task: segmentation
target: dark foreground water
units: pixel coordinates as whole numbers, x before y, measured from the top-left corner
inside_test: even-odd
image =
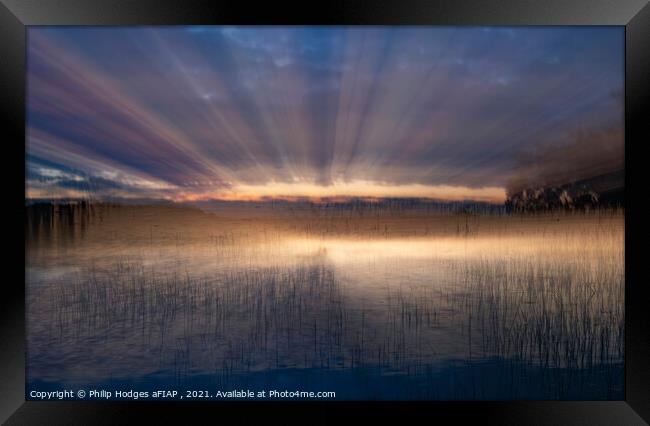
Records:
[[[28,388],[40,391],[54,391],[62,389],[112,390],[111,398],[116,398],[115,391],[149,391],[148,396],[125,394],[118,399],[125,400],[153,400],[152,391],[176,389],[187,400],[258,400],[267,398],[248,397],[242,392],[238,395],[227,395],[231,391],[266,391],[268,396],[270,390],[283,391],[335,391],[335,399],[354,400],[490,400],[619,400],[623,399],[623,364],[596,367],[589,369],[551,369],[522,364],[515,364],[510,360],[493,359],[470,363],[463,361],[452,361],[429,367],[419,374],[398,374],[367,368],[336,370],[307,368],[303,369],[289,368],[262,372],[237,374],[224,378],[217,375],[197,375],[181,380],[164,372],[142,377],[124,378],[73,385],[66,381],[60,382],[31,380]],[[314,400],[322,398],[296,397],[274,399]],[[205,391],[199,395],[192,391]]]
[[[176,390],[187,399],[194,394],[215,399],[218,391],[334,391],[336,399],[495,400],[532,399],[602,400],[623,398],[623,216],[621,212],[533,217],[491,217],[394,213],[319,215],[312,212],[262,212],[212,215],[173,207],[98,207],[32,210],[27,219],[27,393],[63,390],[136,391]]]

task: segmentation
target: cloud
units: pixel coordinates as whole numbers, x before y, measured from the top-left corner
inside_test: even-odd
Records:
[[[579,132],[570,139],[559,143],[538,146],[533,150],[523,151],[519,157],[520,161],[508,183],[508,193],[512,194],[528,188],[559,185],[597,176],[620,171],[624,169],[624,136],[622,130],[617,127],[593,132]]]
[[[28,29],[27,153],[65,169],[79,170],[97,197],[118,191],[140,197],[180,199],[233,191],[237,188],[257,188],[301,182],[323,191],[354,182],[370,182],[365,188],[447,187],[464,188],[505,188],[523,176],[547,178],[533,171],[524,154],[565,144],[577,136],[622,131],[623,31],[618,28],[533,28],[235,27],[41,28]],[[607,138],[595,138],[596,151],[623,150],[617,142]],[[48,181],[53,195],[57,188],[68,191],[75,180]],[[596,157],[580,159],[582,170],[596,170]]]

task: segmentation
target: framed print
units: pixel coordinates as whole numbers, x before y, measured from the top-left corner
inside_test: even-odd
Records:
[[[285,14],[279,6],[253,10],[228,4],[157,2],[2,2],[3,85],[10,151],[9,196],[24,218],[24,249],[9,264],[17,273],[5,286],[3,418],[9,424],[120,423],[119,412],[141,419],[160,415],[183,423],[193,416],[329,417],[422,415],[444,421],[471,420],[499,424],[643,424],[649,419],[647,291],[641,277],[641,183],[632,176],[640,167],[648,91],[646,43],[650,10],[644,2],[551,4],[468,2],[463,8],[440,2],[378,3]]]

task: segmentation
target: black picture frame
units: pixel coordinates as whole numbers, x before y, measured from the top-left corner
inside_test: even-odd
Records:
[[[14,231],[6,245],[6,266],[13,274],[6,274],[1,286],[0,391],[0,420],[9,425],[38,424],[115,424],[129,422],[150,422],[155,416],[187,424],[197,415],[221,419],[225,416],[257,416],[258,422],[277,417],[302,417],[312,422],[340,415],[357,418],[370,415],[396,419],[415,414],[455,423],[469,421],[503,424],[529,424],[640,425],[650,421],[650,317],[648,285],[643,278],[643,238],[645,230],[641,205],[644,193],[641,179],[644,143],[650,140],[647,110],[650,94],[650,6],[646,0],[547,0],[467,0],[463,1],[427,0],[378,1],[313,4],[309,2],[281,5],[271,2],[252,4],[248,2],[147,0],[0,0],[0,113],[5,122],[1,139],[5,148],[5,197],[10,215],[4,228]],[[25,171],[25,27],[33,25],[176,25],[181,24],[242,24],[451,25],[625,25],[625,158],[626,166],[625,195],[626,215],[625,248],[626,252],[625,343],[625,401],[412,402],[351,403],[347,402],[251,403],[117,402],[25,402],[25,324],[23,251],[19,249],[25,238],[15,223],[24,212],[25,183],[20,183],[19,170]]]

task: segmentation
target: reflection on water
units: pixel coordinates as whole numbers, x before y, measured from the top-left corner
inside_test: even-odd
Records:
[[[623,213],[617,212],[529,217],[448,215],[441,217],[395,214],[328,218],[301,212],[290,218],[270,212],[254,212],[256,216],[211,215],[195,210],[165,206],[127,207],[94,205],[58,210],[43,206],[27,210],[28,386],[40,389],[76,385],[122,385],[149,390],[154,385],[264,389],[290,386],[304,390],[333,390],[344,399],[623,399]]]

